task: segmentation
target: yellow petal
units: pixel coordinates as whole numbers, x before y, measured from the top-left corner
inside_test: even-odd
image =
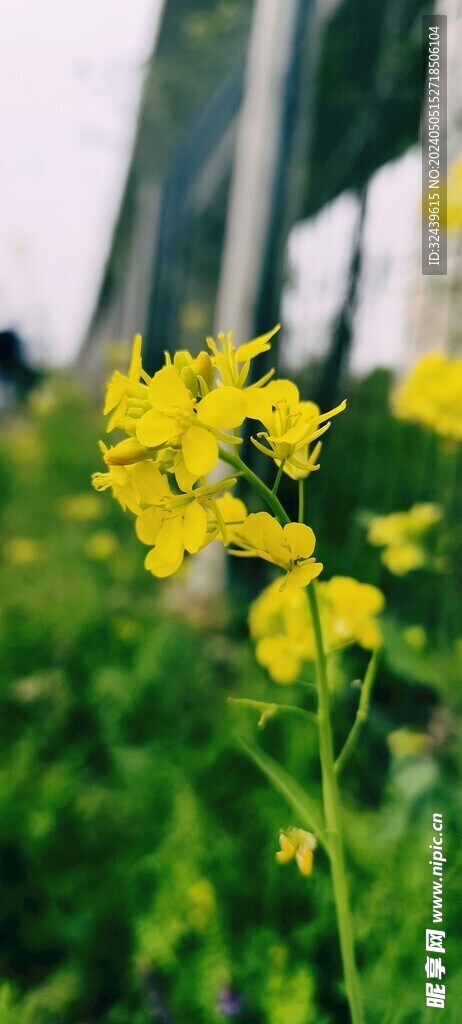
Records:
[[[207,529],[207,515],[204,509],[196,500],[187,506],[183,519],[183,541],[185,549],[190,553],[195,553],[200,549],[204,541]]]
[[[140,496],[140,501],[144,504],[154,504],[157,499],[162,496],[170,496],[171,492],[166,477],[162,474],[154,463],[145,461],[136,464],[133,469],[132,474],[135,483],[139,490]]]
[[[209,427],[221,429],[230,429],[240,426],[245,419],[246,411],[246,398],[240,389],[229,386],[222,386],[211,392],[203,398],[198,407],[198,415],[201,421]]]
[[[270,396],[267,393],[267,387],[260,388],[254,387],[249,387],[243,393],[246,400],[246,416],[259,421],[268,427],[272,422],[272,404]]]
[[[182,556],[184,550],[183,539],[183,523],[181,515],[176,515],[164,521],[158,534],[156,541],[156,552],[165,564],[177,564],[179,557]]]
[[[315,536],[313,531],[309,526],[299,523],[290,523],[284,527],[284,536],[289,546],[293,558],[308,558],[312,555],[315,545]]]
[[[287,587],[305,587],[322,572],[323,564],[314,561],[295,566],[288,574],[286,582]]]
[[[174,475],[179,488],[184,492],[190,491],[199,476],[188,471],[185,465],[182,451],[179,451],[176,455],[174,461]]]
[[[236,362],[241,363],[245,362],[270,349],[270,340],[280,328],[280,324],[277,324],[272,330],[238,347],[236,353]]]
[[[175,420],[163,412],[152,409],[145,413],[140,420],[137,427],[136,432],[137,437],[141,444],[149,448],[158,446],[167,443],[178,429]]]
[[[107,386],[107,388],[103,412],[105,416],[117,406],[126,392],[127,379],[118,371],[115,371]]]
[[[136,533],[141,542],[150,545],[155,544],[165,516],[159,509],[151,507],[141,512],[136,521]]]
[[[270,382],[264,390],[270,399],[272,404],[275,405],[280,401],[286,401],[290,406],[299,404],[299,391],[297,387],[292,381],[285,379],[278,379]]]
[[[162,412],[169,413],[175,406],[186,411],[191,411],[194,403],[188,390],[175,370],[172,366],[167,366],[158,371],[154,376],[149,385],[149,397],[154,409]]]
[[[141,358],[142,338],[141,334],[136,334],[133,343],[129,373],[129,379],[132,381],[138,382],[140,378],[142,366]]]
[[[281,833],[279,837],[279,841],[281,849],[276,854],[276,860],[280,863],[286,863],[293,859],[295,852],[295,847],[290,841],[284,833]]]
[[[184,434],[182,440],[182,450],[184,462],[187,470],[197,478],[205,475],[213,469],[218,460],[218,446],[216,440],[210,432],[200,427],[191,427]]]
[[[312,873],[313,865],[313,852],[309,849],[301,849],[296,852],[295,857],[298,867],[302,875],[308,876]]]
[[[144,562],[145,568],[152,572],[157,578],[164,578],[174,574],[180,567],[183,561],[184,551],[182,547],[178,555],[176,562],[169,562],[164,559],[162,552],[158,552],[157,547],[150,551],[146,557]]]

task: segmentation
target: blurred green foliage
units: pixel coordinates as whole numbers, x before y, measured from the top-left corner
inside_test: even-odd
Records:
[[[255,664],[246,626],[247,606],[235,582],[229,601],[185,605],[180,581],[161,586],[143,570],[143,552],[129,519],[107,495],[92,495],[88,479],[99,461],[95,442],[101,423],[71,382],[57,378],[33,396],[31,408],[6,420],[0,450],[0,671],[1,675],[0,846],[3,897],[0,912],[0,1024],[186,1024],[213,1024],[226,1020],[249,1024],[347,1024],[328,868],[322,851],[316,853],[314,875],[308,880],[274,862],[279,827],[296,823],[281,800],[240,753],[235,734],[256,738],[255,715],[227,709],[229,695],[278,700],[282,693]],[[433,811],[443,812],[445,846],[446,1022],[457,1024],[461,992],[461,953],[456,934],[459,854],[455,828],[460,809],[460,678],[462,651],[441,627],[442,595],[451,593],[450,573],[437,580],[420,571],[401,581],[390,577],[364,539],[360,510],[387,511],[438,498],[436,450],[419,432],[391,421],[386,408],[388,377],[377,375],[352,390],[349,409],[326,442],[320,473],[309,482],[308,509],[327,574],[347,573],[383,586],[387,596],[386,647],[370,718],[344,779],[344,812],[360,963],[369,1022],[412,1024],[425,1018],[425,928],[430,927],[431,878],[427,852]],[[259,738],[264,748],[296,774],[316,797],[320,791],[315,738],[300,722],[270,721]],[[339,745],[353,720],[358,694],[351,682],[365,671],[364,652],[353,651],[335,666],[335,730]],[[428,747],[420,755],[391,756],[386,736],[404,724],[428,733]],[[420,652],[406,642],[403,628],[423,624],[429,646]],[[281,699],[311,705],[311,690],[290,686]]]

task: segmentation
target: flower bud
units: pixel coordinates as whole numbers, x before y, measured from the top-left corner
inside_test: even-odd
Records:
[[[197,375],[202,377],[209,389],[212,389],[214,374],[214,370],[210,356],[207,352],[204,351],[199,353],[195,361],[195,370]]]
[[[104,455],[104,459],[107,465],[121,466],[130,465],[152,456],[152,451],[147,450],[136,438],[129,438],[122,441],[115,446],[109,449]]]
[[[199,388],[197,377],[192,367],[190,366],[185,366],[181,371],[180,375],[183,382],[194,398],[198,396]]]

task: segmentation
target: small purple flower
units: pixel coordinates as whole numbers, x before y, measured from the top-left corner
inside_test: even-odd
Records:
[[[222,985],[219,991],[217,1003],[217,1011],[226,1018],[232,1018],[236,1017],[242,1012],[243,1006],[243,999],[227,985]]]

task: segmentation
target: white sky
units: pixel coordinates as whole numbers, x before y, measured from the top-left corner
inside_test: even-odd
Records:
[[[89,319],[100,280],[123,187],[134,134],[144,64],[152,49],[163,0],[0,0],[0,327],[16,327],[25,337],[34,360],[63,363],[75,355]]]

